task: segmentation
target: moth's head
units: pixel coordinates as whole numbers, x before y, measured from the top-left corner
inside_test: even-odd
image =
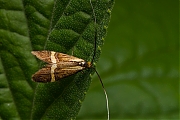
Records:
[[[89,69],[92,65],[91,62],[87,62],[86,65]]]

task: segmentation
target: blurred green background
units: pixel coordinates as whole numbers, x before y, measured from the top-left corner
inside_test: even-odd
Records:
[[[166,0],[168,1],[160,0],[116,0],[115,5],[112,11],[112,16],[104,46],[102,49],[102,54],[97,65],[97,69],[101,76],[107,91],[109,97],[110,111],[110,118],[113,119],[179,119],[179,59],[178,55],[179,49],[179,34],[179,5],[178,1]],[[102,119],[106,119],[107,117],[105,98],[101,85],[96,75],[94,74],[93,80],[89,91],[83,104],[77,119]]]

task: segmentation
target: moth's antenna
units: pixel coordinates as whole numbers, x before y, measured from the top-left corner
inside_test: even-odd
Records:
[[[90,4],[93,12],[94,20],[95,33],[94,38],[95,39],[94,44],[94,52],[93,57],[91,63],[92,65],[95,58],[97,45],[96,46],[97,40],[97,30],[96,21],[96,17],[94,9],[92,3],[92,1],[90,0]],[[106,99],[106,103],[108,115],[108,120],[109,120],[109,106],[107,93],[104,86],[99,74],[98,74],[97,70],[93,67],[93,68],[98,76],[99,79],[101,83],[102,87],[103,88]]]
[[[105,95],[106,99],[106,103],[108,115],[108,120],[109,120],[109,105],[107,93],[106,91],[103,83],[100,76],[95,68],[93,67],[96,73],[97,74],[103,88]]]
[[[95,33],[94,40],[95,38],[94,45],[94,52],[93,57],[91,63],[92,65],[93,63],[93,62],[95,58],[96,53],[96,49],[97,45],[96,46],[97,40],[97,30],[96,21],[96,17],[94,9],[92,3],[92,1],[90,0],[91,7],[93,12],[94,20]]]

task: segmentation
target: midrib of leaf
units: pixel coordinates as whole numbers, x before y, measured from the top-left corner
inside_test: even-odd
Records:
[[[53,18],[55,9],[56,3],[58,0],[56,0],[52,11],[54,11],[52,13],[52,17],[50,21],[51,21],[49,30],[46,41],[44,46],[44,50],[46,50],[46,47],[47,41],[50,41],[49,37],[51,34],[55,29],[58,23],[58,22],[64,14],[64,12],[70,4],[72,0],[69,0],[67,4],[66,5],[66,6],[61,15],[59,15],[59,19],[55,21],[54,22],[56,24],[52,25],[53,24]],[[79,35],[79,39],[77,41],[81,38],[84,31],[81,32],[83,33],[77,33],[76,31],[72,30],[74,32],[78,34]],[[88,23],[84,29],[85,31],[86,27],[91,23],[90,21],[89,24]],[[76,46],[75,43],[74,46]],[[66,29],[69,30],[71,29]],[[91,16],[90,14],[89,16]],[[69,50],[71,50],[70,48]],[[67,50],[66,52],[68,52]]]
[[[54,26],[52,25],[54,14],[56,3],[58,0],[55,0],[54,3],[53,9],[52,12],[53,10],[52,15],[50,22],[49,32],[48,33],[47,38],[44,45],[44,51],[46,49],[46,45],[48,40],[49,40],[49,37],[52,32],[56,26],[57,24],[57,22],[61,17],[64,13],[64,11],[62,13],[59,17],[60,18],[56,21]],[[69,0],[69,1],[64,10],[68,7],[69,4],[71,0]]]

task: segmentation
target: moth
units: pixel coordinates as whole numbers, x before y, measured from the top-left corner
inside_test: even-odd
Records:
[[[86,62],[85,60],[69,55],[57,52],[51,51],[47,51],[43,50],[45,51],[32,51],[31,53],[37,57],[39,59],[49,64],[47,64],[47,65],[38,71],[33,75],[32,76],[33,81],[37,82],[41,82],[45,83],[50,82],[54,82],[66,77],[67,77],[76,73],[83,70],[83,69],[88,68],[93,68],[98,76],[100,80],[102,86],[105,94],[108,114],[108,120],[109,120],[109,110],[108,99],[106,91],[102,81],[99,74],[98,73],[94,67],[92,67],[92,63],[90,62]]]
[[[69,55],[52,51],[32,51],[31,53],[37,57],[39,59],[47,63],[48,63],[45,67],[36,72],[32,77],[33,81],[38,82],[45,82],[43,83],[50,82],[54,82],[59,80],[65,77],[67,77],[76,73],[86,68],[90,68],[91,66],[91,62],[86,62],[85,60]]]

